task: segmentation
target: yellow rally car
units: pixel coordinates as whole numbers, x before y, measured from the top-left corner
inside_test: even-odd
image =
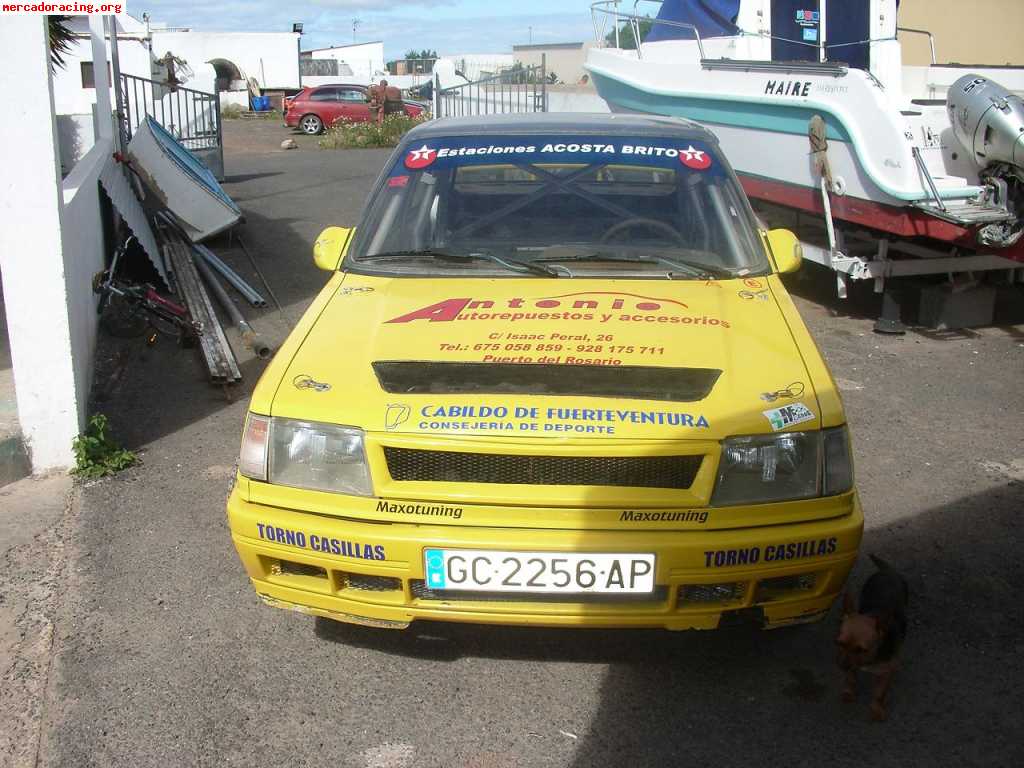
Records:
[[[253,394],[228,516],[235,546],[258,594],[269,604],[344,621],[401,629],[416,619],[560,626],[714,628],[736,619],[771,627],[820,619],[841,590],[856,556],[863,528],[843,407],[832,376],[777,275],[800,267],[800,247],[791,232],[763,232],[712,134],[694,124],[672,119],[567,114],[441,120],[414,129],[393,154],[374,189],[358,230],[329,227],[315,244],[315,262],[332,277],[270,365]]]

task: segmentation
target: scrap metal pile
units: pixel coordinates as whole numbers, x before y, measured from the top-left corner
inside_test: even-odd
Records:
[[[198,332],[198,345],[212,382],[225,385],[236,383],[242,378],[237,359],[214,307],[218,303],[243,342],[261,360],[270,357],[271,350],[240,311],[220,280],[224,281],[254,308],[268,305],[264,297],[200,241],[229,230],[242,220],[241,210],[222,189],[210,171],[152,118],[142,123],[123,154],[116,154],[101,176],[101,182],[121,218],[165,285],[183,301]],[[253,260],[253,266],[273,299],[272,291]],[[253,259],[238,236],[233,234],[248,257]]]

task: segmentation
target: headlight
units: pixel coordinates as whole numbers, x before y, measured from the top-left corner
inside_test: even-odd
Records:
[[[852,470],[846,427],[836,429],[730,438],[723,443],[716,486],[711,502],[713,506],[768,503],[786,500],[795,500],[842,493],[852,489]]]
[[[239,468],[243,475],[278,485],[363,496],[372,496],[372,486],[365,456],[363,431],[356,428],[250,415],[247,423]],[[258,459],[265,457],[265,469],[260,473]],[[261,452],[258,443],[262,438],[264,447]]]

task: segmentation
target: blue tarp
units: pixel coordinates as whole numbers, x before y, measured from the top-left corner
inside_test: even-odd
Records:
[[[866,70],[870,68],[870,46],[866,41],[871,37],[869,3],[829,3],[827,8],[826,57],[829,61],[844,62],[854,68]]]
[[[738,28],[735,23],[740,7],[740,0],[665,0],[658,15],[659,20],[678,22],[694,25],[702,38],[734,35],[738,33]],[[655,24],[643,42],[680,39],[689,40],[695,39],[692,30],[665,24]]]

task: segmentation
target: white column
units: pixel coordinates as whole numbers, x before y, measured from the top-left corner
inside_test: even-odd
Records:
[[[88,16],[89,31],[92,53],[94,80],[96,100],[96,111],[98,123],[97,130],[97,138],[103,138],[112,139],[113,135],[111,113],[112,113],[111,100],[110,80],[107,68],[107,52],[104,27],[104,16],[96,14]],[[111,45],[116,44],[116,26],[111,31]]]
[[[49,64],[45,16],[9,15],[0,23],[0,48],[4,53],[4,64],[0,69],[0,94],[20,94],[19,98],[6,100],[7,115],[0,123],[0,146],[4,147],[4,169],[0,176],[0,262],[19,418],[36,472],[72,465],[71,441],[79,433],[79,414],[74,378],[63,258],[60,169]]]

